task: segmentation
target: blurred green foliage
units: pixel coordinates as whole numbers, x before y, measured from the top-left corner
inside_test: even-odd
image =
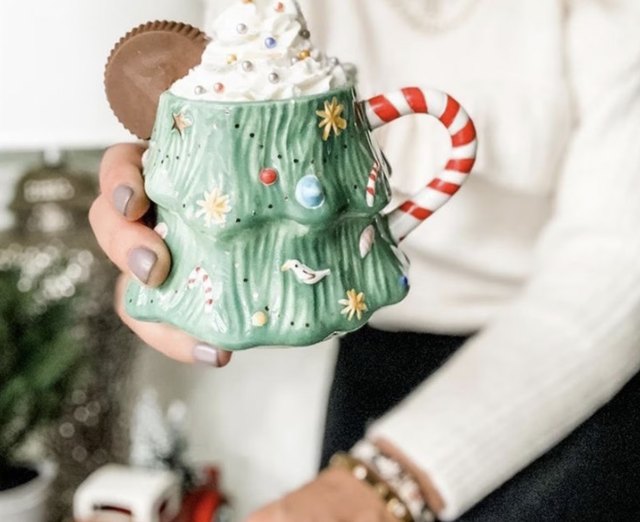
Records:
[[[74,297],[67,297],[46,301],[36,299],[41,281],[36,280],[27,291],[19,290],[21,274],[19,269],[0,270],[0,471],[8,467],[17,460],[17,452],[28,437],[38,430],[44,428],[60,416],[66,399],[73,389],[84,358],[79,332],[74,326]]]

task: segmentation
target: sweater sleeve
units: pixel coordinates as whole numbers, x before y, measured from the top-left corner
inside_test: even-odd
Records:
[[[456,518],[565,437],[617,393],[640,368],[640,36],[640,11],[637,0],[576,0],[568,5],[566,38],[567,76],[575,95],[577,122],[558,183],[553,216],[537,244],[534,273],[516,300],[403,403],[371,426],[368,437],[382,437],[392,442],[428,473],[447,504],[442,520]]]

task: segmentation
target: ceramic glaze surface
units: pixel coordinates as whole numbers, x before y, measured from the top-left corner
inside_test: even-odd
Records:
[[[407,263],[390,232],[386,217],[380,213],[390,200],[387,164],[370,136],[370,128],[353,89],[349,87],[316,96],[258,103],[227,103],[188,100],[166,92],[161,98],[150,148],[145,159],[145,187],[150,198],[157,204],[157,230],[165,239],[174,260],[169,278],[158,290],[131,283],[125,295],[127,310],[134,318],[171,323],[203,341],[232,350],[267,345],[311,345],[339,332],[352,331],[364,325],[375,310],[403,299],[408,292]]]

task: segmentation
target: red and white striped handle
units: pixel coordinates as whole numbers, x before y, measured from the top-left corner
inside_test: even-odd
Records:
[[[365,113],[371,128],[375,129],[404,116],[416,114],[427,114],[437,118],[446,128],[451,138],[452,149],[450,158],[443,172],[436,176],[420,191],[389,214],[389,226],[394,239],[401,241],[414,229],[451,199],[457,192],[467,179],[475,162],[477,150],[477,141],[475,127],[467,112],[454,98],[439,90],[411,87],[384,95],[377,96],[363,102]]]

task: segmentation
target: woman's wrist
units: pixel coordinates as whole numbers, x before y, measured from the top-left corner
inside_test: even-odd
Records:
[[[384,506],[387,513],[397,522],[432,522],[433,518],[423,520],[414,516],[415,506],[413,511],[410,509],[409,504],[402,499],[395,488],[388,482],[382,478],[372,465],[366,463],[362,460],[344,452],[338,452],[331,457],[330,465],[330,469],[345,470],[362,484],[367,485],[371,492],[375,494]]]
[[[426,472],[414,464],[408,457],[392,444],[385,440],[378,439],[373,442],[362,441],[353,448],[352,454],[374,468],[385,466],[385,470],[378,469],[375,471],[382,471],[385,476],[397,485],[402,484],[403,491],[399,492],[404,501],[411,504],[413,499],[414,512],[416,504],[416,496],[417,494],[429,510],[436,515],[442,512],[445,506],[444,500]],[[427,520],[426,516],[422,518]],[[397,464],[396,468],[393,463]]]

